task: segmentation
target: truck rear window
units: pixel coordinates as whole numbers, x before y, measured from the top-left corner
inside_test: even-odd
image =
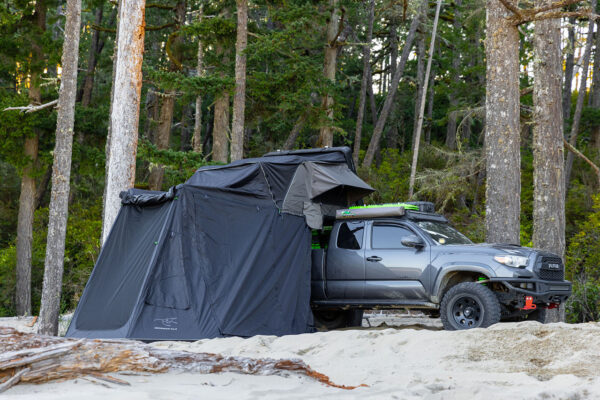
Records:
[[[363,239],[364,231],[364,223],[360,222],[345,222],[340,225],[337,240],[337,247],[345,249],[355,249],[357,250],[362,248]]]

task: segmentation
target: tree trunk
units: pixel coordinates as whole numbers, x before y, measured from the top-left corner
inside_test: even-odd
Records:
[[[562,101],[563,124],[567,124],[570,117],[571,106],[572,84],[574,69],[575,36],[575,32],[574,25],[576,21],[575,18],[569,18],[568,35],[567,54],[565,62],[565,70],[564,75],[565,77]]]
[[[420,108],[418,114],[418,122],[415,134],[415,141],[413,151],[413,156],[411,168],[411,173],[409,185],[409,199],[412,199],[414,192],[414,188],[418,158],[422,125],[423,127],[424,114],[428,83],[434,54],[436,34],[442,0],[438,0],[437,2],[431,39],[430,41],[429,54],[425,75],[423,81],[423,85],[420,101]]]
[[[81,13],[81,0],[68,0],[66,13],[65,34],[61,63],[63,68],[58,103],[58,110],[56,134],[56,142],[54,152],[51,198],[49,210],[49,217],[44,276],[38,332],[45,335],[57,335],[64,262],[65,241],[68,215],[68,204],[70,185],[73,134],[77,88],[77,73],[79,48]]]
[[[355,165],[358,165],[362,134],[362,129],[366,100],[367,86],[369,82],[370,56],[372,38],[373,32],[374,10],[374,0],[370,0],[368,8],[368,21],[366,43],[363,47],[363,72],[362,76],[359,100],[359,106],[357,114],[353,153],[353,157]]]
[[[370,168],[380,141],[382,133],[394,101],[399,83],[404,71],[405,66],[411,51],[420,17],[418,14],[411,23],[405,42],[400,60],[396,70],[391,84],[394,89],[387,94],[380,114],[377,120],[370,143],[363,161],[363,167]],[[424,0],[420,9],[419,14],[426,12],[426,8],[428,4],[426,0]]]
[[[332,12],[327,24],[325,53],[323,73],[325,79],[335,83],[337,52],[337,38],[340,20],[339,13],[338,0],[329,0],[329,5]],[[323,98],[323,106],[326,116],[326,121],[321,127],[317,147],[333,146],[333,131],[332,127],[334,114],[333,103],[334,102],[332,94],[327,90]]]
[[[294,147],[298,137],[304,126],[308,115],[308,110],[302,114],[297,120],[283,146],[283,150],[292,150]]]
[[[201,135],[202,131],[202,96],[196,96],[195,109],[194,131],[192,139],[192,148],[194,152],[202,154],[203,152],[202,139]],[[204,65],[203,67],[203,45],[201,39],[198,39],[197,62],[196,76],[201,77],[203,74]],[[202,6],[200,9],[200,22],[202,19],[203,13]]]
[[[433,111],[435,91],[434,90],[435,78],[435,74],[436,73],[432,72],[429,81],[428,88],[428,94],[426,119],[427,123],[425,129],[425,137],[426,143],[431,144],[431,138],[433,119]]]
[[[424,22],[421,20],[421,28],[419,32],[417,32],[417,73],[415,78],[417,87],[415,94],[413,129],[413,133],[412,144],[414,148],[418,123],[418,117],[421,106],[421,101],[423,98],[423,93],[425,65],[425,43]]]
[[[212,160],[218,162],[227,163],[228,159],[229,135],[229,90],[224,88],[216,97],[214,104],[213,138],[212,151]],[[222,44],[216,44],[216,55],[222,57],[222,62],[225,66],[229,61],[229,57],[228,50],[224,49]]]
[[[214,106],[213,140],[212,153],[212,160],[218,162],[227,163],[228,159],[228,134],[227,134],[229,123],[229,93],[225,90],[220,93],[215,101]]]
[[[377,110],[376,101],[373,89],[372,70],[370,63],[369,65],[368,74],[368,78],[367,93],[369,97],[371,115],[372,123],[373,127],[375,127],[377,123]]]
[[[488,34],[486,40],[487,77],[485,145],[487,178],[486,191],[486,241],[492,243],[496,242],[520,244],[520,168],[521,164],[520,151],[520,101],[519,78],[519,33],[516,26],[506,18],[512,15],[498,0],[486,0],[487,17],[486,24]]]
[[[24,148],[24,155],[30,159],[30,163],[23,169],[20,194],[17,227],[16,254],[16,293],[15,304],[17,315],[31,315],[31,285],[32,247],[33,237],[32,233],[36,198],[36,183],[33,174],[38,158],[39,134],[34,128],[34,135],[25,139]],[[41,91],[39,85],[39,72],[33,69],[30,73],[30,84],[28,95],[30,104],[41,104]],[[46,29],[46,18],[47,6],[44,0],[35,2],[34,20],[37,27],[43,33]],[[41,61],[43,57],[41,46],[37,43],[32,43],[32,65]]]
[[[162,99],[159,122],[154,142],[158,150],[165,150],[169,148],[174,111],[176,90],[170,90],[160,96]],[[176,25],[175,30],[175,37],[171,42],[170,51],[166,51],[171,61],[169,67],[170,71],[181,71],[182,53],[181,46],[183,41],[181,35],[176,32],[185,23],[186,1],[180,1],[176,3],[175,12]],[[164,165],[154,165],[151,170],[148,182],[149,189],[158,191],[162,190],[162,185],[164,174]],[[169,40],[166,45],[169,46]]]
[[[231,154],[231,161],[239,160],[243,158],[244,148],[245,101],[246,83],[246,56],[245,52],[247,44],[247,39],[248,29],[247,25],[248,21],[248,0],[236,0],[237,8],[237,26],[236,49],[235,76],[235,89],[233,103],[232,133]]]
[[[119,3],[115,66],[112,92],[109,137],[107,141],[107,169],[104,200],[102,244],[106,241],[120,208],[120,192],[134,187],[138,134],[138,130],[142,77],[142,67],[144,43],[144,23],[145,0],[121,0]]]
[[[88,57],[87,68],[82,87],[78,97],[84,107],[88,107],[90,105],[92,96],[94,79],[94,75],[98,57],[103,47],[104,43],[100,41],[100,31],[95,29],[94,28],[92,35],[89,53]],[[103,12],[104,4],[101,4],[96,10],[95,15],[94,24],[101,27],[103,16]]]
[[[581,79],[573,121],[571,126],[571,130],[569,138],[569,143],[576,148],[577,140],[586,91],[587,80],[588,74],[590,57],[593,43],[594,31],[594,26],[593,22],[590,22],[586,44],[582,62]],[[569,187],[574,157],[573,152],[568,152],[567,155],[565,169],[565,190],[567,191]],[[596,10],[597,0],[591,0],[591,9]]]
[[[563,167],[564,163],[563,146],[563,126],[561,96],[562,73],[561,38],[561,19],[556,19],[535,21],[534,40],[534,90],[533,94],[534,108],[533,142],[534,166],[533,243],[535,247],[563,256],[565,248],[565,225],[564,182]],[[537,0],[534,6],[539,7],[551,4],[552,0]]]
[[[153,142],[158,150],[165,150],[169,148],[171,128],[173,119],[175,98],[175,91],[168,91],[160,96],[160,115],[157,130]],[[164,165],[153,165],[151,168],[148,180],[148,186],[150,190],[161,191],[164,174]]]
[[[595,49],[593,67],[593,76],[592,89],[590,95],[590,107],[596,109],[600,109],[600,22],[596,21],[596,25],[597,27]],[[600,151],[600,125],[594,119],[591,128],[591,145],[596,151]]]
[[[445,142],[446,146],[452,150],[456,150],[457,126],[457,115],[458,117],[457,109],[459,104],[459,100],[457,95],[457,91],[452,91],[449,95],[450,112],[448,114],[448,119]],[[455,49],[453,53],[451,66],[452,70],[451,74],[453,85],[460,81],[460,53]],[[458,35],[461,30],[461,20],[462,16],[461,14],[462,0],[455,0],[453,28],[454,33]]]
[[[17,259],[16,270],[16,296],[15,301],[16,311],[18,316],[27,315],[31,315],[31,278],[32,256],[32,243],[33,239],[32,234],[35,207],[36,189],[36,184],[35,179],[32,175],[38,155],[38,136],[36,135],[25,139],[24,150],[25,156],[31,159],[30,163],[23,170],[20,195],[17,228],[16,255]],[[39,93],[39,88],[31,87],[29,96],[30,100]]]

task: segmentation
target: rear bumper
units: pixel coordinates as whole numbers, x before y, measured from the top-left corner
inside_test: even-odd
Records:
[[[572,283],[568,281],[551,281],[536,279],[495,278],[490,278],[489,281],[502,283],[508,289],[508,293],[502,293],[503,297],[508,294],[507,298],[519,299],[525,296],[533,296],[533,302],[537,304],[546,303],[563,303],[572,294]],[[527,285],[524,289],[523,284]]]

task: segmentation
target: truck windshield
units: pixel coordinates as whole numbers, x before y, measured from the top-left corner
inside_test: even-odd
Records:
[[[429,234],[432,239],[437,243],[441,245],[473,244],[472,242],[464,235],[445,223],[429,221],[418,221],[417,224],[422,230]]]

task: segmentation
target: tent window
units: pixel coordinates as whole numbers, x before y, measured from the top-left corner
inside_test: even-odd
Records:
[[[339,230],[337,240],[337,247],[345,249],[353,249],[357,250],[362,248],[364,231],[364,224],[361,222],[346,222],[341,224]]]

